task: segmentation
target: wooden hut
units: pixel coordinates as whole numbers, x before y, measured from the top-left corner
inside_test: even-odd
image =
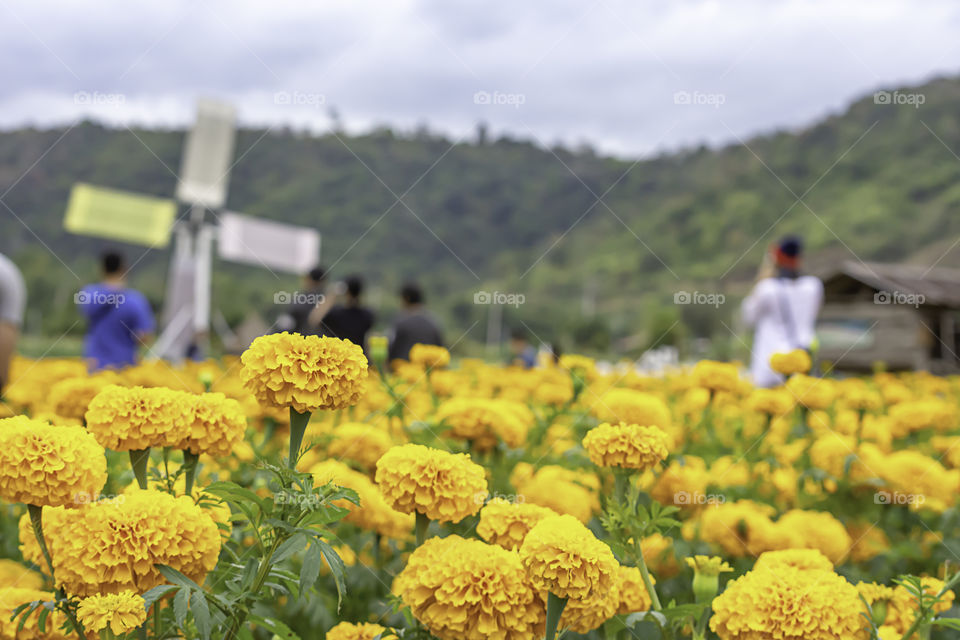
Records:
[[[958,343],[960,324],[960,270],[903,265],[846,261],[824,278],[825,299],[818,323],[821,359],[833,363],[837,371],[868,371],[879,365],[889,370],[925,370],[942,374],[960,372]]]

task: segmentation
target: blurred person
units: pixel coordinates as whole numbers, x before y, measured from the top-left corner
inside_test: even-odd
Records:
[[[758,273],[757,282],[749,296],[742,302],[742,314],[745,324],[755,329],[751,361],[751,376],[756,387],[773,387],[783,383],[783,377],[772,370],[768,361],[773,354],[799,349],[810,350],[815,340],[815,324],[823,299],[823,284],[818,278],[800,273],[803,248],[802,240],[795,236],[787,236],[771,249]]]
[[[340,291],[336,300],[321,320],[323,334],[347,340],[362,347],[369,360],[369,353],[367,347],[367,335],[374,323],[374,315],[372,311],[361,304],[361,296],[364,284],[361,276],[353,275],[346,278],[343,284],[343,290],[344,301],[339,303]]]
[[[84,344],[84,356],[91,371],[136,365],[138,358],[138,347],[147,343],[155,330],[155,320],[149,304],[143,294],[126,286],[127,268],[121,255],[111,251],[102,256],[102,280],[98,283],[85,286],[76,296],[76,303],[88,323]]]
[[[316,266],[304,275],[301,282],[302,290],[289,294],[285,293],[275,296],[275,301],[285,303],[286,307],[283,312],[278,318],[275,325],[278,331],[285,331],[297,333],[304,335],[315,335],[320,333],[320,322],[329,308],[330,302],[325,290],[326,280],[326,269],[321,266]]]
[[[403,308],[393,327],[393,334],[388,350],[388,361],[408,359],[410,350],[415,343],[443,346],[441,331],[439,325],[432,315],[424,307],[424,296],[422,290],[417,284],[410,283],[403,286],[400,293]]]
[[[538,354],[537,350],[529,341],[526,333],[519,329],[512,330],[509,344],[510,356],[510,363],[528,369],[535,367],[537,364]]]
[[[26,299],[26,289],[22,275],[16,265],[4,255],[0,253],[0,395],[8,381],[10,362],[15,349],[23,319]]]

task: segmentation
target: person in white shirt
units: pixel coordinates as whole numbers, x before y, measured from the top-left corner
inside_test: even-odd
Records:
[[[817,277],[799,274],[803,247],[801,238],[788,236],[772,249],[761,270],[753,290],[742,303],[742,314],[745,324],[755,330],[751,361],[751,376],[755,385],[759,387],[774,387],[783,383],[783,377],[772,370],[769,363],[770,357],[776,353],[802,349],[809,350],[814,341],[816,319],[823,301],[823,284]]]

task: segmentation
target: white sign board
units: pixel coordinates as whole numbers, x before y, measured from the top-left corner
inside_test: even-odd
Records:
[[[220,209],[225,205],[235,139],[235,111],[232,105],[202,98],[198,103],[197,120],[187,137],[184,147],[176,196],[182,202],[201,205],[210,209]]]
[[[285,224],[231,212],[223,212],[217,216],[219,221],[219,255],[222,259],[300,274],[305,273],[317,265],[320,255],[320,233],[315,229]]]

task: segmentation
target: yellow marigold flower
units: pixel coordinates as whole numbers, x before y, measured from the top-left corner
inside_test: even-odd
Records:
[[[246,417],[239,402],[218,392],[213,392],[188,397],[187,405],[191,411],[186,417],[189,428],[189,435],[175,447],[186,450],[197,455],[204,453],[213,457],[225,457],[230,455],[234,448],[244,437],[247,425]]]
[[[577,373],[583,377],[591,377],[595,372],[595,363],[594,359],[578,354],[562,354],[559,359],[558,363],[561,368],[571,372]]]
[[[484,468],[474,463],[468,454],[456,454],[415,444],[408,444],[391,448],[377,463],[376,480],[381,493],[392,508],[403,513],[423,512],[429,519],[441,522],[457,522],[479,511],[487,494],[487,482]]]
[[[880,465],[873,465],[887,485],[887,495],[878,492],[877,496],[882,504],[907,505],[912,510],[930,509],[937,512],[942,512],[955,503],[957,490],[960,483],[960,470],[946,470],[938,460],[911,449],[903,449],[886,456]]]
[[[735,502],[727,502],[705,509],[701,516],[701,535],[704,541],[719,545],[726,554],[736,557],[762,553],[763,551],[790,547],[791,539],[771,521],[775,511],[772,507],[747,500],[740,500]]]
[[[0,559],[0,585],[10,586],[14,586],[25,589],[42,589],[44,582],[42,575],[34,571],[11,559]],[[30,532],[32,536],[32,528]]]
[[[730,572],[734,569],[721,558],[715,556],[695,555],[697,556],[685,558],[686,564],[696,572],[705,576],[719,576],[720,573]]]
[[[547,591],[562,598],[585,599],[596,593],[609,591],[616,582],[618,564],[609,547],[597,539],[589,529],[574,517],[567,515],[561,515],[543,519],[531,529],[525,538],[519,552],[521,560],[534,587],[540,591]]]
[[[51,386],[49,392],[49,408],[54,414],[68,418],[82,420],[92,399],[104,388],[111,384],[120,384],[120,379],[116,373],[108,371],[94,375],[62,379]]]
[[[97,633],[109,627],[114,635],[121,635],[136,628],[145,622],[147,615],[144,598],[129,589],[116,594],[94,595],[81,600],[77,609],[77,616],[87,632]]]
[[[835,393],[832,381],[824,378],[815,378],[800,373],[791,377],[784,386],[794,397],[797,403],[813,410],[825,410],[833,403]]]
[[[847,557],[853,542],[842,523],[829,513],[795,509],[783,514],[777,522],[777,527],[786,532],[790,532],[791,537],[798,538],[801,543],[793,546],[819,550],[835,564],[840,564]]]
[[[809,353],[805,350],[801,349],[795,349],[791,351],[783,353],[774,353],[770,358],[769,365],[774,371],[788,377],[794,374],[801,373],[806,373],[810,370],[812,363]]]
[[[674,551],[672,538],[656,533],[641,539],[641,553],[650,571],[663,579],[667,579],[678,574],[680,570]]]
[[[75,506],[90,496],[99,494],[107,480],[105,451],[95,438],[82,427],[72,426],[58,427],[19,416],[0,420],[0,497],[8,501],[41,506]]]
[[[19,548],[24,560],[42,568],[46,563],[32,528],[32,524],[29,514],[25,512],[20,518],[18,532]],[[59,530],[63,528],[68,510],[63,507],[42,507],[42,516],[43,530],[48,545],[52,539],[60,535]]]
[[[540,521],[547,517],[558,515],[551,509],[534,504],[511,502],[502,498],[494,498],[480,509],[480,519],[477,528],[478,535],[488,543],[495,544],[511,551],[519,548],[528,532]]]
[[[916,618],[917,600],[906,587],[899,585],[893,589],[893,595],[889,602],[885,624],[894,628],[902,636],[909,628]],[[926,595],[933,596],[940,592],[944,586],[944,582],[938,579],[930,577],[923,577],[921,584]],[[933,607],[934,613],[942,613],[950,609],[955,598],[953,590],[948,590],[943,596],[938,604]]]
[[[22,630],[16,631],[21,618],[11,620],[14,610],[21,605],[36,601],[51,602],[55,600],[55,594],[36,589],[17,586],[0,586],[0,637],[4,640],[66,640],[69,636],[59,630],[66,617],[58,611],[50,613],[47,618],[45,625],[46,632],[41,634],[38,624],[38,613],[34,612],[27,620]]]
[[[372,471],[380,457],[394,445],[393,439],[385,430],[366,423],[354,422],[348,422],[338,426],[331,432],[332,438],[327,448],[327,454],[331,457],[357,463],[362,469]]]
[[[409,355],[409,361],[424,368],[441,368],[447,366],[450,361],[450,352],[442,346],[416,343],[412,346]]]
[[[176,447],[190,433],[186,417],[189,411],[188,398],[185,393],[161,387],[125,387],[111,385],[106,387],[91,401],[85,417],[88,429],[104,447],[117,451],[143,450],[153,447]]]
[[[590,430],[583,439],[583,446],[587,451],[592,462],[598,466],[628,468],[642,471],[655,467],[668,456],[667,434],[657,426],[643,426],[635,424],[627,424],[622,422],[616,425],[604,423]]]
[[[587,634],[591,631],[598,628],[617,613],[621,602],[620,589],[620,572],[614,572],[614,578],[609,589],[594,592],[591,596],[581,599],[569,599],[564,609],[560,619],[559,627],[567,629],[579,634]]]
[[[93,503],[82,508],[65,511],[58,526],[46,536],[57,579],[71,594],[81,596],[121,592],[128,589],[143,592],[166,581],[154,565],[163,564],[173,567],[200,584],[216,564],[221,547],[221,536],[212,518],[188,496],[174,497],[164,492],[153,490],[141,490],[110,500]]]
[[[834,566],[830,559],[817,549],[786,549],[784,550],[768,551],[760,554],[755,563],[754,570],[765,568],[775,572],[779,566],[788,566],[807,571],[824,571],[833,572]]]
[[[865,640],[870,637],[861,614],[864,610],[856,589],[842,577],[833,573],[801,570],[783,565],[774,571],[768,569],[754,570],[729,583],[723,593],[713,600],[713,614],[709,626],[723,640],[793,639],[798,640]]]
[[[620,566],[618,570],[619,576],[619,605],[616,613],[623,615],[638,612],[651,610],[652,602],[650,596],[643,581],[640,569],[635,567]],[[651,575],[651,582],[655,584],[657,580]]]
[[[527,468],[518,466],[510,479],[526,503],[534,504],[549,508],[559,514],[567,514],[572,515],[582,522],[586,524],[601,507],[596,492],[599,487],[595,476],[590,476],[568,469],[554,465],[547,465],[538,470],[528,480],[526,476]]]
[[[782,388],[772,389],[758,388],[752,390],[746,401],[746,405],[750,410],[765,414],[769,416],[782,416],[790,412],[794,408],[796,401],[790,392]]]
[[[700,360],[693,368],[692,375],[697,385],[715,392],[721,391],[726,392],[733,392],[737,390],[740,380],[736,364],[709,360]]]
[[[486,451],[492,449],[501,441],[511,448],[518,448],[526,443],[528,429],[535,419],[526,407],[513,401],[497,399],[455,397],[442,403],[436,413],[436,418],[450,428],[450,435],[456,438],[470,440],[478,451]]]
[[[544,635],[545,603],[530,585],[518,555],[501,547],[452,535],[445,538],[431,537],[412,553],[405,568],[394,581],[393,590],[411,609],[415,617],[427,627],[431,633],[442,640],[485,640],[489,638],[501,638],[507,640],[537,640]]]
[[[674,505],[683,508],[695,508],[706,504],[706,490],[711,477],[702,458],[687,455],[680,459],[673,460],[659,475],[650,491],[652,497],[663,504],[668,505]]]
[[[366,387],[367,362],[361,347],[347,341],[331,337],[305,336],[283,332],[258,337],[242,355],[241,376],[246,386],[261,403],[278,407],[292,406],[297,412],[304,413],[322,409],[342,409],[357,403]]]
[[[609,390],[593,402],[591,410],[600,421],[615,423],[622,422],[645,426],[655,426],[665,430],[669,428],[671,424],[670,412],[666,404],[658,397],[652,394],[625,388],[617,388]]]
[[[956,423],[956,409],[945,401],[924,399],[926,400],[908,401],[899,403],[889,409],[889,415],[892,421],[892,430],[895,438],[904,437],[916,432],[931,429],[944,432],[954,427]]]
[[[378,624],[341,622],[330,629],[325,636],[326,640],[373,640],[377,638],[381,640],[388,640],[397,637],[391,634],[386,634],[388,629]]]
[[[360,500],[359,506],[345,500],[338,505],[349,510],[346,520],[364,529],[375,531],[388,538],[399,539],[407,538],[413,529],[415,521],[413,515],[399,512],[390,507],[384,499],[376,485],[364,474],[351,469],[344,464],[335,460],[324,460],[311,468],[317,486],[331,482],[339,486],[352,489],[357,493]]]

